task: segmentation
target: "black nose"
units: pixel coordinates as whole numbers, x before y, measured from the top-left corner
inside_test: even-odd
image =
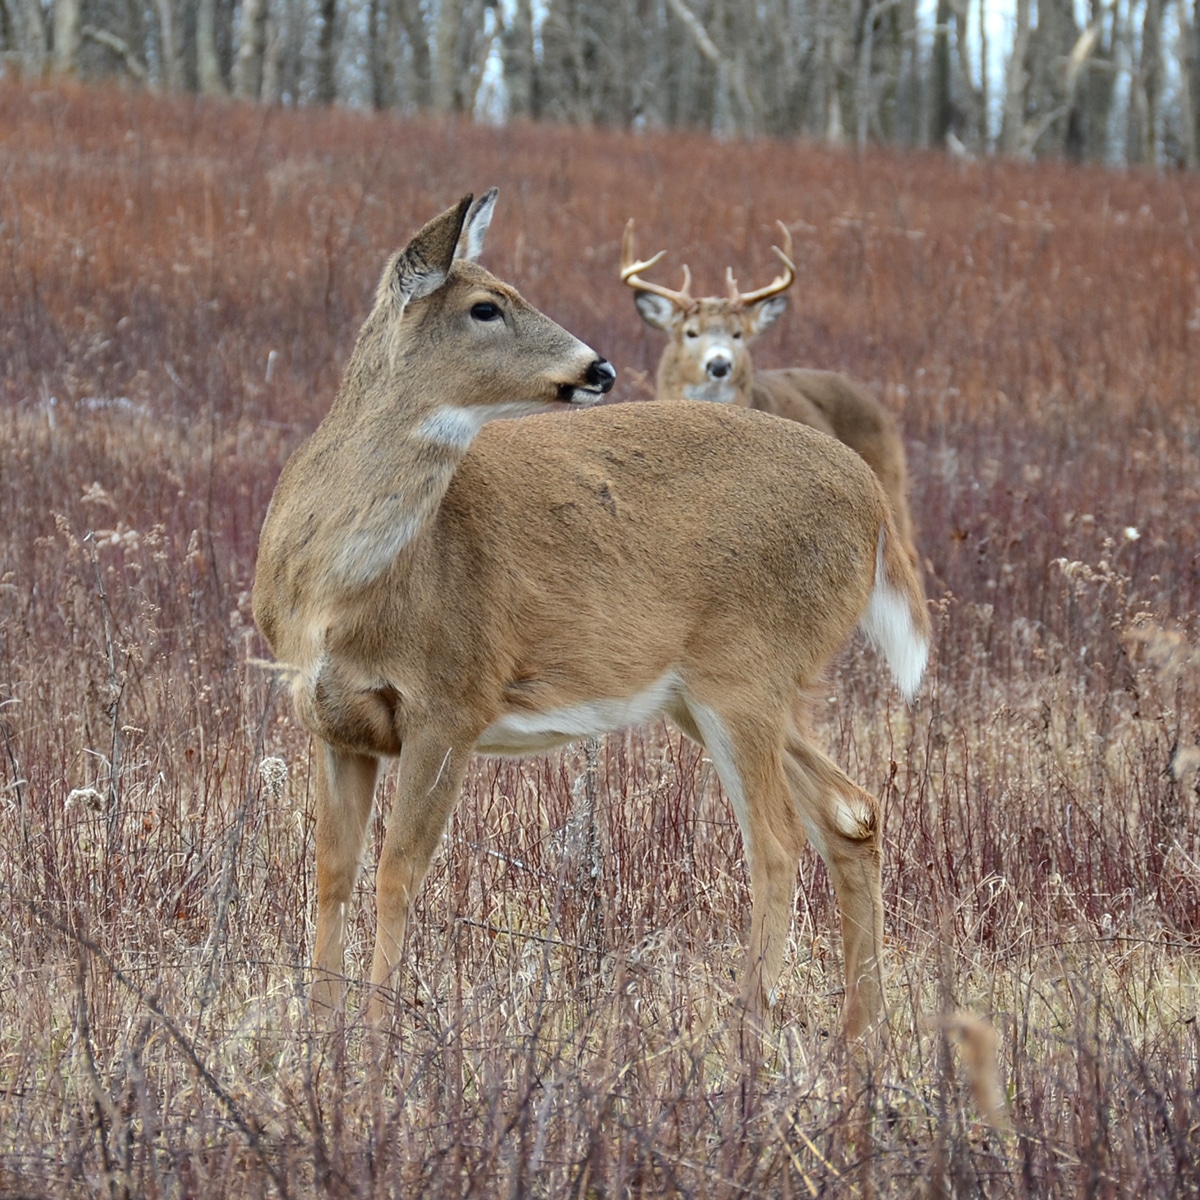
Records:
[[[590,364],[586,377],[588,386],[594,388],[603,394],[609,393],[615,382],[617,373],[615,369],[607,360],[597,359]]]
[[[716,359],[708,365],[708,372],[714,379],[721,379],[730,373],[731,364],[727,361],[723,359]]]

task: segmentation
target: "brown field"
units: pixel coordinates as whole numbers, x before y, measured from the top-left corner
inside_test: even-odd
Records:
[[[0,1112],[0,1197],[766,1196],[1188,1196],[1200,1193],[1200,418],[1200,178],[878,152],[859,158],[815,146],[516,126],[501,129],[0,83]],[[700,751],[663,725],[608,737],[589,774],[584,752],[516,763],[479,760],[417,907],[398,1035],[376,1048],[354,1022],[343,1045],[311,1030],[303,1001],[314,896],[308,745],[273,686],[248,609],[257,534],[280,465],[326,409],[387,253],[434,212],[495,182],[502,190],[485,262],[618,365],[623,399],[648,396],[659,346],[616,277],[621,228],[636,215],[641,250],[671,249],[664,280],[689,261],[701,290],[717,291],[727,262],[746,286],[771,277],[774,220],[794,224],[800,275],[788,314],[760,346],[759,364],[837,367],[874,386],[903,422],[937,653],[918,703],[906,709],[863,644],[847,647],[817,704],[821,741],[885,807],[890,1045],[866,1076],[846,1075],[835,1036],[841,978],[832,894],[818,858],[804,858],[777,1024],[756,1067],[732,1053],[748,891],[736,824]],[[372,929],[369,870],[352,932],[351,969],[362,971]]]

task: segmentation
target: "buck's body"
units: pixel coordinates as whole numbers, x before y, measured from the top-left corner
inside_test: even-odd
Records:
[[[329,415],[282,472],[262,531],[254,593],[255,619],[290,678],[297,716],[315,738],[318,900],[314,1000],[320,1009],[340,1004],[346,909],[358,871],[382,759],[398,757],[396,799],[378,866],[372,1012],[378,1017],[400,961],[408,912],[458,794],[472,752],[524,755],[664,712],[708,748],[744,833],[754,895],[746,1001],[756,1011],[778,975],[790,920],[797,856],[807,835],[828,862],[843,914],[848,1030],[859,1033],[881,1013],[879,847],[876,802],[805,741],[801,699],[845,638],[861,622],[909,695],[920,681],[930,632],[921,594],[874,474],[855,454],[812,430],[760,414],[710,405],[633,405],[584,410],[612,385],[613,369],[475,263],[495,197],[491,194],[434,218],[388,266]],[[488,422],[551,408],[568,411]]]

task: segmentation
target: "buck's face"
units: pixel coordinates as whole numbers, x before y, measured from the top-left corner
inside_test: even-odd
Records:
[[[660,392],[691,399],[736,402],[749,388],[753,371],[748,345],[777,319],[786,306],[786,297],[778,296],[745,307],[725,298],[702,298],[683,306],[648,292],[637,292],[634,298],[640,314],[648,324],[667,333],[670,339],[659,368]]]
[[[731,268],[726,271],[727,297],[692,298],[690,291],[691,275],[685,264],[682,288],[676,291],[646,279],[643,273],[664,257],[664,250],[644,261],[637,261],[634,245],[634,221],[628,221],[622,240],[620,277],[634,291],[636,307],[645,322],[669,334],[670,341],[658,368],[658,399],[688,399],[748,404],[753,372],[747,344],[772,325],[787,305],[784,293],[795,280],[791,234],[781,221],[784,248],[772,247],[785,269],[769,285],[746,293],[739,290]]]

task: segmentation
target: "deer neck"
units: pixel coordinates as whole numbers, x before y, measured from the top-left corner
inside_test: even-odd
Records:
[[[332,577],[348,591],[368,587],[400,557],[435,517],[454,474],[485,421],[501,414],[495,405],[456,407],[417,399],[398,403],[394,396],[385,407],[361,410],[350,421],[331,411],[326,423],[328,438],[347,480],[353,480],[343,503],[335,505],[329,516],[337,523],[339,547],[332,565]]]
[[[369,337],[369,326],[361,337],[332,408],[307,443],[292,458],[280,483],[267,524],[280,532],[276,555],[288,576],[304,577],[309,596],[318,590],[343,596],[369,588],[403,556],[434,518],[456,470],[486,419],[506,415],[504,404],[454,406],[445,402],[446,386],[425,355],[403,343]]]

